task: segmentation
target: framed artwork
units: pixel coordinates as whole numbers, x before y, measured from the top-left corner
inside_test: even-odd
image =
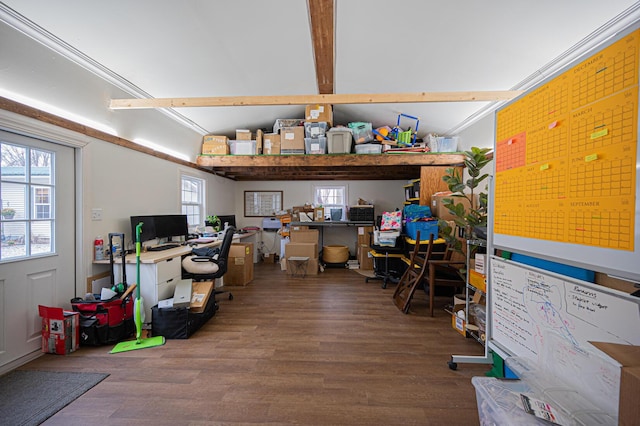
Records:
[[[244,217],[265,217],[274,216],[275,213],[283,209],[283,191],[244,191]]]

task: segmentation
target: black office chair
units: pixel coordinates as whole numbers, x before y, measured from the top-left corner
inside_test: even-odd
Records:
[[[227,271],[228,260],[230,249],[233,239],[235,228],[231,226],[226,230],[219,253],[215,255],[200,255],[194,254],[187,256],[182,260],[183,278],[187,279],[191,278],[195,281],[212,281],[223,276]],[[213,295],[227,293],[229,300],[233,300],[233,295],[228,291],[214,289]]]

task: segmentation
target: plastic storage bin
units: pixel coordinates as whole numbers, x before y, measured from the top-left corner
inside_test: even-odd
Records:
[[[349,221],[369,221],[373,222],[375,220],[374,213],[374,205],[360,205],[358,206],[351,206],[349,209]]]
[[[435,146],[431,147],[432,152],[457,152],[458,146],[458,136],[454,137],[436,137],[435,140],[436,141]]]
[[[417,236],[417,231],[420,230],[420,242],[426,241],[428,242],[431,235],[433,235],[434,240],[438,239],[438,220],[433,220],[431,221],[417,221],[407,222],[405,226],[405,230],[410,239],[416,240]]]
[[[326,133],[327,141],[327,149],[329,154],[338,153],[350,153],[352,149],[353,137],[351,130],[347,129],[341,130],[335,130],[331,129]]]
[[[356,144],[360,144],[370,142],[374,140],[374,136],[371,123],[363,122],[353,122],[348,124],[348,126],[352,131],[354,140]]]
[[[378,144],[360,144],[362,145],[357,145],[355,146],[355,150],[357,154],[381,154],[382,152],[382,145]]]
[[[307,138],[312,138],[325,137],[327,129],[327,122],[304,122],[305,136]]]
[[[319,137],[317,138],[305,138],[305,154],[326,154],[326,145],[327,137]]]
[[[230,154],[233,155],[256,155],[256,141],[254,140],[248,141],[250,140],[229,140]]]

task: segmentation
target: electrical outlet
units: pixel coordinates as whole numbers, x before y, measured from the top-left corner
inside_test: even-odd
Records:
[[[101,221],[102,219],[102,209],[100,208],[93,208],[92,211],[92,221]]]

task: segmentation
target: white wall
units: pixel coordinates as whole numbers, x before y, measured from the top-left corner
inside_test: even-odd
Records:
[[[100,265],[93,265],[93,239],[100,234],[106,242],[109,232],[125,233],[126,242],[133,242],[130,225],[130,216],[152,214],[180,214],[180,171],[206,180],[206,198],[207,212],[224,207],[233,210],[235,203],[235,182],[204,172],[109,143],[93,140],[82,151],[83,171],[82,188],[83,200],[83,252],[85,261],[83,267],[87,277],[108,269]],[[92,208],[102,209],[102,221],[91,221]]]
[[[495,114],[491,113],[476,122],[459,133],[459,143],[458,150],[463,151],[469,150],[472,147],[486,148],[494,146],[495,130]]]

